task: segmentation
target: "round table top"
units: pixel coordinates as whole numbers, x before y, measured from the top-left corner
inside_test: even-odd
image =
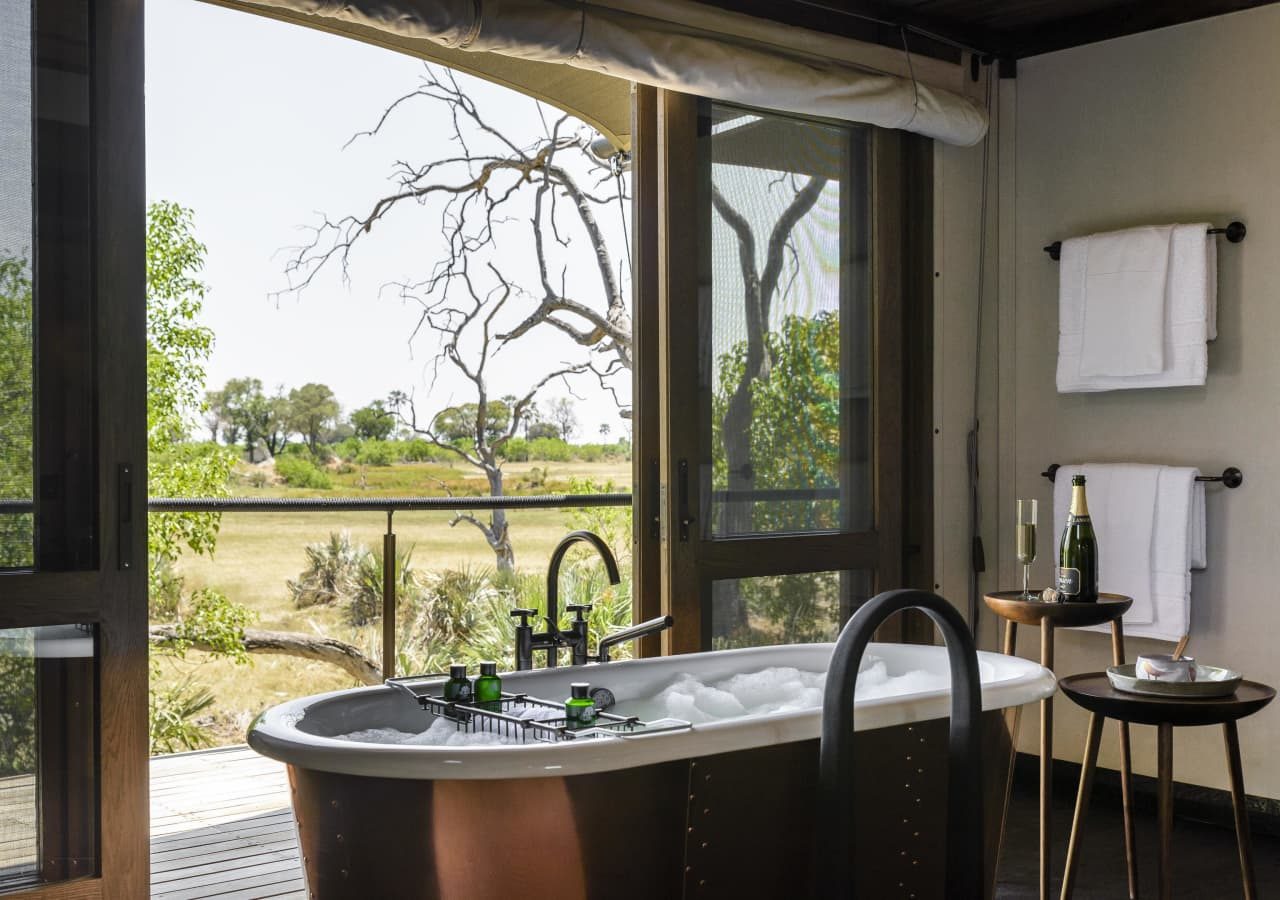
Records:
[[[1048,620],[1056,628],[1084,627],[1102,624],[1120,618],[1132,605],[1132,598],[1118,594],[1100,593],[1098,602],[1047,602],[1021,599],[1022,591],[1003,591],[985,595],[984,599],[988,607],[999,616],[1019,624],[1037,626]]]
[[[1134,694],[1114,689],[1104,671],[1069,676],[1059,679],[1059,686],[1070,699],[1087,710],[1116,720],[1141,724],[1156,725],[1167,723],[1176,726],[1193,726],[1221,724],[1251,715],[1266,706],[1275,696],[1275,688],[1256,682],[1243,680],[1231,696],[1212,698],[1178,698]]]

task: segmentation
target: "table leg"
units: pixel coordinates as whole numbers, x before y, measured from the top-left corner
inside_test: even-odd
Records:
[[[1053,741],[1053,699],[1049,697],[1040,702],[1040,789],[1039,857],[1039,895],[1042,900],[1048,900],[1050,893],[1050,884],[1052,865],[1051,825]],[[1046,617],[1041,624],[1041,664],[1046,668],[1053,670],[1054,644],[1054,625]]]
[[[1005,630],[1003,646],[1003,654],[1010,656],[1015,656],[1017,624],[1011,619],[1005,621]]]
[[[1130,900],[1138,900],[1138,876],[1136,854],[1136,835],[1134,811],[1132,799],[1133,794],[1130,733],[1129,722],[1119,721],[1121,762],[1121,779],[1124,834],[1129,896]],[[1116,618],[1112,623],[1113,664],[1122,666],[1125,662],[1124,636],[1121,620]]]
[[[1158,894],[1160,900],[1172,900],[1172,868],[1171,845],[1173,821],[1172,772],[1173,764],[1173,726],[1168,723],[1163,723],[1158,726],[1158,793],[1159,849]]]
[[[1070,900],[1074,889],[1075,873],[1078,865],[1079,843],[1082,834],[1084,819],[1088,808],[1101,738],[1104,718],[1097,713],[1090,713],[1081,775],[1073,818],[1061,891],[1061,900]]]
[[[1257,900],[1254,866],[1252,858],[1250,833],[1237,728],[1234,720],[1223,724],[1228,764],[1240,864],[1245,900]]]

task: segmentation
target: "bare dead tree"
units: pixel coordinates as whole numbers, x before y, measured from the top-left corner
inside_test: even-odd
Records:
[[[440,434],[441,417],[456,410],[456,406],[437,413],[429,423],[420,426],[412,397],[401,413],[407,426],[437,447],[451,453],[485,473],[490,497],[504,496],[503,449],[518,433],[538,393],[549,383],[588,371],[591,362],[563,363],[544,373],[517,397],[492,398],[489,383],[489,368],[503,344],[495,326],[515,290],[493,262],[484,265],[494,285],[483,294],[477,287],[466,260],[462,261],[453,280],[431,285],[426,295],[419,294],[415,285],[402,285],[402,295],[421,304],[422,310],[417,328],[437,334],[440,349],[431,362],[434,383],[441,366],[448,366],[470,383],[475,400],[467,446],[462,446]],[[495,554],[497,568],[503,572],[514,572],[515,560],[505,509],[493,509],[486,522],[470,512],[457,512],[451,524],[466,522],[480,530]],[[498,422],[499,404],[506,422]]]
[[[713,209],[735,235],[743,287],[744,319],[746,327],[746,358],[742,374],[729,398],[721,426],[722,442],[726,458],[728,499],[722,514],[724,533],[741,534],[751,531],[753,505],[749,497],[755,486],[751,449],[752,385],[769,379],[772,366],[767,339],[774,297],[778,295],[789,252],[794,265],[795,256],[790,244],[791,235],[798,223],[815,205],[827,183],[824,177],[812,176],[801,187],[792,179],[774,181],[770,189],[789,183],[793,195],[771,229],[766,248],[763,269],[758,264],[754,228],[744,215],[734,208],[717,187],[712,188]],[[747,612],[740,594],[731,589],[719,600],[726,615],[716,617],[716,636],[723,637],[746,630]]]
[[[394,191],[376,199],[365,212],[322,221],[285,266],[291,292],[305,290],[325,267],[338,267],[345,281],[354,250],[398,208],[428,207],[439,216],[427,231],[443,240],[442,251],[424,280],[393,285],[401,299],[418,304],[422,312],[408,342],[430,337],[436,349],[428,364],[433,388],[446,370],[469,387],[470,397],[420,422],[413,399],[400,397],[392,404],[403,423],[438,447],[483,472],[492,496],[503,496],[504,448],[533,414],[536,395],[549,383],[592,372],[611,391],[610,379],[632,367],[632,325],[629,309],[629,258],[615,259],[599,217],[617,210],[625,228],[629,189],[622,154],[604,160],[591,150],[596,134],[566,114],[549,121],[545,106],[537,106],[544,128],[534,141],[515,137],[482,109],[450,70],[426,66],[417,89],[392,102],[372,128],[352,138],[377,136],[392,117],[414,103],[428,103],[434,122],[447,122],[457,153],[421,164],[399,161],[393,170]],[[515,342],[535,337],[545,328],[567,336],[584,354],[529,374],[524,392],[512,399],[496,396],[492,377],[494,357]],[[460,512],[452,521],[476,526],[493,550],[499,571],[514,571],[515,559],[505,510],[493,510],[487,518]],[[521,286],[516,265],[528,255],[510,253],[517,227],[531,235],[537,286]],[[570,289],[569,265],[590,259],[599,285],[584,295],[580,284]],[[459,409],[468,410],[468,435],[462,444],[443,435],[441,414],[449,413],[453,427]]]
[[[545,107],[539,104],[545,132],[529,144],[511,135],[484,113],[450,70],[427,65],[417,89],[392,102],[372,128],[352,138],[377,136],[395,114],[415,101],[425,101],[441,114],[432,120],[448,122],[458,154],[417,165],[401,160],[392,172],[397,189],[375,200],[366,212],[333,219],[324,217],[307,244],[296,249],[286,268],[290,291],[303,291],[326,266],[339,265],[345,280],[354,248],[394,211],[404,206],[423,206],[438,202],[438,225],[447,249],[420,288],[429,295],[458,276],[469,257],[498,251],[498,232],[509,216],[527,220],[533,238],[539,282],[537,288],[519,292],[530,309],[492,336],[498,345],[516,341],[544,326],[557,330],[591,353],[591,369],[603,382],[632,366],[632,329],[628,289],[629,259],[615,259],[599,217],[615,213],[623,216],[630,199],[625,153],[602,159],[591,150],[596,133],[564,113],[548,124]],[[592,259],[599,278],[598,291],[589,296],[573,294],[566,285],[567,264],[556,261],[548,251],[550,241],[565,249],[584,237],[589,251],[574,257]],[[526,212],[532,194],[532,213]]]

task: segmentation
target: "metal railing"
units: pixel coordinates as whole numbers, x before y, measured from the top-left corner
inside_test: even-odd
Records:
[[[393,527],[395,512],[426,511],[466,512],[486,510],[545,509],[626,507],[632,504],[632,495],[627,493],[595,493],[591,494],[556,494],[516,496],[362,498],[358,497],[268,498],[231,497],[225,498],[149,498],[148,511],[154,513],[187,513],[350,512],[384,512],[388,520],[383,537],[382,611],[382,670],[384,679],[395,676],[396,587],[395,570],[397,537]],[[0,500],[0,515],[32,513],[35,507],[31,500]]]
[[[421,511],[465,512],[493,510],[594,508],[632,506],[631,493],[593,493],[510,496],[434,497],[307,497],[303,498],[205,497],[149,498],[147,511],[156,513],[382,512],[386,514],[387,524],[383,538],[382,608],[382,669],[384,678],[395,676],[396,595],[395,570],[397,536],[394,527],[394,513]],[[840,499],[840,490],[832,488],[811,489],[766,489],[711,492],[711,499],[716,502],[786,502]],[[35,505],[29,500],[0,499],[0,515],[32,514]]]

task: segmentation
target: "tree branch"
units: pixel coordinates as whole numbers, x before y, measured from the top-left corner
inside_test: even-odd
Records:
[[[380,669],[356,647],[335,639],[302,633],[245,629],[242,644],[246,652],[263,654],[284,655],[324,662],[338,667],[365,685],[377,685],[383,682]],[[184,646],[207,652],[215,649],[209,644],[180,635],[174,625],[152,625],[149,630],[150,642],[158,646]]]

